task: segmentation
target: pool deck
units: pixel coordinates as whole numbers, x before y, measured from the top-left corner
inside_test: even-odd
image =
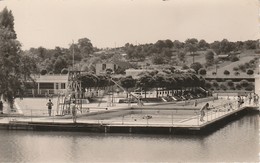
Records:
[[[108,107],[107,111],[104,107],[97,108],[93,108],[91,113],[78,114],[77,123],[73,123],[71,115],[59,116],[21,116],[17,113],[6,114],[0,115],[0,129],[13,130],[34,130],[57,131],[76,131],[110,133],[154,133],[161,134],[188,133],[197,134],[204,133],[204,131],[213,130],[214,126],[225,125],[233,119],[244,114],[250,110],[258,110],[258,106],[255,106],[246,102],[241,107],[237,108],[234,98],[233,100],[219,99],[220,100],[210,101],[210,106],[214,105],[214,109],[207,111],[203,122],[200,121],[199,109],[206,103],[204,102],[201,103],[196,107],[191,104],[185,105],[178,105],[172,103],[156,104],[145,104],[145,106],[140,107],[136,105],[128,106],[128,104],[124,104]],[[105,118],[95,119],[89,118],[92,116],[102,115],[131,109],[132,110],[159,110],[163,108],[165,110],[175,110],[168,116],[173,118],[159,120],[155,118],[139,118],[123,116],[118,118],[106,119]],[[178,110],[194,110],[194,115],[179,119],[173,119]],[[234,104],[232,108],[224,107],[225,104],[232,103]]]

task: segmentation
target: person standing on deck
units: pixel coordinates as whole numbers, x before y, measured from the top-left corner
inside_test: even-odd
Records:
[[[48,113],[50,117],[51,115],[51,113],[53,104],[50,98],[49,101],[46,105],[47,107],[48,105]]]
[[[238,99],[238,107],[239,109],[242,104],[242,100],[241,96],[238,96],[237,101]]]
[[[201,113],[200,117],[200,121],[203,122],[204,120],[203,119],[205,115],[205,110],[207,110],[209,106],[209,103],[206,103],[200,110],[200,115]]]
[[[196,107],[198,103],[196,99],[194,102],[194,106]]]
[[[75,101],[73,101],[72,112],[72,114],[73,122],[76,123],[76,117],[77,119],[76,113],[77,115],[77,109]]]
[[[251,104],[252,96],[251,92],[250,94],[249,92],[249,106]]]
[[[3,114],[3,103],[4,102],[0,101],[0,114]]]

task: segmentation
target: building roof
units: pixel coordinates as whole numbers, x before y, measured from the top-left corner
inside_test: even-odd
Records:
[[[35,76],[32,78],[36,81],[34,82],[41,83],[67,83],[68,81],[68,75],[58,75],[54,74],[56,75],[43,75]]]

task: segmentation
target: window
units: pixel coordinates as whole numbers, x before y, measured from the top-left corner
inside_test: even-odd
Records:
[[[55,89],[59,89],[59,83],[56,83],[55,85]]]
[[[52,83],[39,83],[39,88],[42,89],[54,89],[54,84]]]
[[[102,64],[102,70],[106,70],[106,64]]]
[[[66,89],[66,87],[65,83],[61,83],[61,89]]]

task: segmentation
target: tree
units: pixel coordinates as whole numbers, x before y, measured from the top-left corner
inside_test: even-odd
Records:
[[[223,39],[220,43],[219,52],[222,53],[226,54],[234,50],[235,49],[235,45],[231,42],[230,43],[227,39]]]
[[[205,87],[208,89],[210,89],[212,86],[210,82],[209,81],[205,81]]]
[[[167,47],[166,43],[162,40],[159,40],[155,43],[155,47],[159,49],[160,52],[163,48]]]
[[[0,27],[5,29],[11,33],[8,34],[12,34],[12,37],[16,39],[16,34],[14,28],[14,18],[12,12],[13,11],[7,11],[9,10],[5,7],[0,14]]]
[[[93,46],[91,42],[88,38],[82,38],[78,40],[78,46],[82,57],[87,57],[91,54],[93,53]]]
[[[0,70],[1,68],[0,75],[1,76],[0,83],[0,94],[9,104],[11,109],[13,109],[14,98],[18,96],[22,96],[25,90],[25,83],[29,81],[33,81],[30,75],[33,71],[34,65],[28,62],[27,58],[21,54],[21,46],[20,42],[16,40],[16,34],[14,28],[14,18],[12,12],[5,8],[0,13]]]
[[[229,87],[233,87],[234,86],[234,82],[231,80],[227,80],[226,82]]]
[[[210,65],[214,63],[214,55],[213,51],[207,51],[205,57],[207,66],[208,65]]]
[[[121,79],[121,81],[120,82],[122,87],[125,88],[126,88],[127,92],[129,88],[133,88],[135,86],[136,82],[136,80],[131,77],[133,76],[126,76],[125,78]],[[128,97],[128,92],[127,94],[127,99]]]
[[[249,84],[245,89],[245,90],[250,91],[254,90],[254,84],[250,83]]]
[[[216,53],[216,54],[220,54],[221,53],[220,50],[220,42],[218,41],[214,41],[214,42],[210,44],[210,48],[214,50]]]
[[[220,86],[221,89],[225,91],[226,89],[227,91],[227,86],[223,83],[221,83]]]
[[[179,60],[184,63],[185,61],[185,53],[183,52],[179,52],[178,55]]]
[[[247,80],[244,79],[240,81],[240,85],[245,88],[246,87],[250,84],[249,83]]]
[[[196,72],[197,74],[199,70],[199,69],[203,68],[202,64],[198,62],[194,62],[196,63],[192,63],[190,66],[190,68],[194,69]]]
[[[216,87],[217,89],[219,87],[219,83],[215,80],[212,80],[212,86]]]
[[[56,60],[54,64],[54,68],[53,72],[56,74],[62,73],[61,72],[64,68],[68,68],[68,64],[66,59],[64,58],[66,57],[60,56],[56,59]]]
[[[157,65],[162,64],[164,64],[165,63],[164,58],[158,55],[154,55],[152,59],[152,62]]]
[[[154,80],[152,76],[145,74],[146,75],[142,75],[138,80],[137,79],[136,86],[143,89],[141,90],[144,90],[145,94],[145,99],[146,97],[146,91],[147,91],[152,88],[153,88],[154,84]]]
[[[257,45],[257,41],[253,40],[248,40],[244,42],[244,48],[247,49],[256,49]]]
[[[190,52],[190,53],[193,57],[193,62],[194,64],[194,59],[195,55],[194,57],[195,54],[194,54],[198,49],[198,40],[194,38],[190,39],[187,39],[185,42],[185,50],[189,52]]]
[[[73,57],[74,57],[74,61],[80,61],[82,58],[81,50],[80,50],[78,45],[76,44],[71,44],[69,49],[69,53],[67,55],[69,56],[67,56],[70,61],[73,61]]]
[[[78,78],[81,83],[82,90],[84,91],[87,89],[85,88],[98,87],[99,81],[100,80],[99,77],[92,74],[81,74]]]
[[[180,49],[183,48],[184,44],[181,42],[177,40],[176,39],[173,43],[173,47],[176,49]]]
[[[170,39],[167,39],[166,41],[165,39],[165,43],[167,48],[172,48],[173,47],[173,43]]]
[[[203,39],[199,41],[198,44],[198,48],[202,50],[204,50],[208,48],[209,48],[209,44],[204,40]]]
[[[200,68],[202,69],[199,69],[198,73],[201,75],[206,75],[207,72],[205,68]]]
[[[241,88],[242,88],[240,83],[236,83],[235,88],[239,90],[241,90]]]

